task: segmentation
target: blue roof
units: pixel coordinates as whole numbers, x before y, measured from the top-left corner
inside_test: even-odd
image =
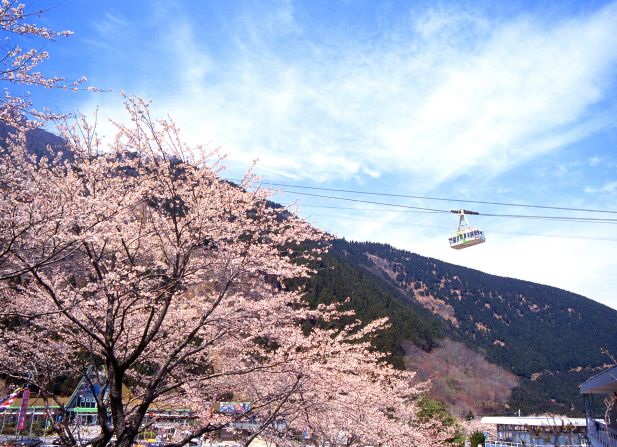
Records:
[[[579,386],[581,394],[588,394],[592,393],[603,394],[608,394],[612,392],[617,392],[617,365],[614,366],[600,373],[595,375],[584,382]]]

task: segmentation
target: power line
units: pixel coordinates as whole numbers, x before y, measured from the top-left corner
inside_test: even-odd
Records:
[[[617,210],[606,210],[582,208],[565,207],[561,207],[545,205],[536,205],[516,203],[500,202],[473,200],[427,196],[387,193],[354,190],[305,186],[289,184],[269,182],[262,182],[267,185],[289,188],[313,190],[359,194],[368,195],[390,197],[408,198],[441,201],[464,203],[482,204],[504,206],[544,209],[567,211],[590,212],[598,213],[617,214]],[[289,192],[296,192],[287,190]]]

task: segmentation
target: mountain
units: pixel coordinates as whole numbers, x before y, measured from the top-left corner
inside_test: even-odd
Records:
[[[420,379],[430,378],[433,383],[432,394],[458,415],[499,413],[520,411],[525,414],[549,412],[580,416],[584,413],[578,385],[604,367],[610,358],[602,352],[617,353],[617,311],[579,295],[556,288],[520,280],[496,276],[396,249],[388,245],[367,242],[363,243],[335,240],[330,251],[315,268],[317,273],[313,277],[294,283],[306,287],[308,302],[312,305],[350,299],[344,306],[355,311],[358,318],[365,322],[386,316],[392,325],[375,340],[375,348],[388,354],[388,360],[396,366],[416,370]],[[29,131],[27,140],[30,150],[40,158],[48,146],[60,151],[65,146],[62,138],[40,129]],[[0,121],[0,145],[11,129]]]
[[[67,154],[65,141],[59,136],[40,128],[32,128],[26,134],[26,143],[28,148],[38,159],[44,155],[48,155],[47,148],[50,147],[53,152],[61,151],[65,154]],[[8,136],[14,129],[2,121],[0,121],[0,144],[4,145]]]
[[[377,349],[392,352],[390,360],[399,367],[405,365],[419,371],[420,377],[433,377],[434,392],[460,414],[520,411],[524,414],[546,412],[574,415],[583,415],[582,401],[578,393],[578,384],[605,366],[611,360],[604,352],[617,353],[617,311],[582,296],[553,287],[489,274],[375,243],[361,243],[335,240],[331,251],[318,268],[318,272],[307,284],[311,303],[328,302],[349,296],[348,307],[355,309],[359,317],[367,321],[384,315],[391,319],[392,326],[377,342]]]

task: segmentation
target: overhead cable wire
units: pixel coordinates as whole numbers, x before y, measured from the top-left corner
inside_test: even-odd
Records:
[[[362,211],[379,212],[412,213],[431,214],[438,213],[442,213],[442,211],[433,211],[411,210],[388,209],[368,208],[347,207],[333,206],[324,205],[304,204],[298,205],[303,208],[315,208],[334,209],[341,210]],[[293,204],[288,204],[287,207],[295,205]]]
[[[408,213],[431,214],[447,212],[446,210],[434,211],[404,210],[396,209],[359,208],[355,207],[330,206],[324,205],[306,204],[302,203],[297,205],[301,208],[318,208],[355,211],[380,212],[399,213]],[[511,216],[518,217],[545,219],[563,221],[571,221],[578,222],[574,219],[584,219],[584,222],[593,223],[598,223],[617,224],[617,220],[608,218],[599,218],[595,221],[594,218],[575,218],[564,216],[535,216],[513,215]],[[478,213],[482,216],[499,217],[512,217],[509,215],[501,215],[486,213]],[[285,205],[287,208],[295,205],[294,203]]]
[[[332,199],[361,203],[372,204],[408,209],[428,211],[436,213],[450,213],[450,210],[443,210],[430,208],[411,206],[412,205],[394,204],[385,202],[381,202],[350,198],[333,196],[322,195],[309,193],[305,193],[293,191],[285,191],[287,192],[298,195]]]
[[[489,229],[490,234],[510,235],[519,236],[524,236],[545,238],[566,239],[571,239],[597,241],[617,242],[617,238],[610,238],[589,236],[567,235],[540,233],[518,232],[507,232]],[[391,226],[412,227],[439,229],[448,229],[448,227],[413,223],[390,221],[359,217],[350,217],[346,216],[344,220],[351,220],[359,222],[373,223]],[[306,218],[308,219],[315,217],[330,217],[332,216],[316,213],[312,213]]]
[[[543,220],[551,220],[577,222],[594,223],[617,223],[617,219],[611,218],[602,218],[558,216],[521,215],[513,214],[483,213],[479,213],[479,216],[496,217],[534,219]],[[284,190],[289,193],[297,195],[322,198],[345,201],[386,206],[405,209],[428,211],[436,213],[450,213],[452,210],[444,210],[407,205],[358,199],[337,196],[333,196]]]
[[[473,200],[415,195],[388,193],[342,189],[305,186],[281,183],[265,182],[261,183],[266,185],[289,188],[335,192],[369,195],[377,196],[407,198],[463,203],[467,203],[493,205],[530,208],[585,212],[617,214],[617,210],[607,210],[583,208],[566,207],[562,207],[546,205],[539,205],[515,203]]]
[[[609,218],[594,218],[580,217],[558,216],[548,216],[528,215],[506,214],[482,213],[477,213],[482,216],[495,217],[520,218],[531,219],[546,220],[569,221],[574,222],[597,223],[617,223],[617,219]]]

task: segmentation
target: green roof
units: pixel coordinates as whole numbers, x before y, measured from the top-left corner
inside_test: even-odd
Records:
[[[97,412],[97,408],[76,407],[75,407],[69,410],[76,413],[91,413],[96,414]]]
[[[41,398],[35,397],[37,398],[30,398],[28,402],[28,408],[59,408],[59,405],[52,399],[48,399],[48,405],[45,405],[45,401]],[[10,409],[17,409],[21,408],[22,399],[18,398],[10,405]],[[59,397],[58,400],[64,405],[68,404],[69,397]]]

